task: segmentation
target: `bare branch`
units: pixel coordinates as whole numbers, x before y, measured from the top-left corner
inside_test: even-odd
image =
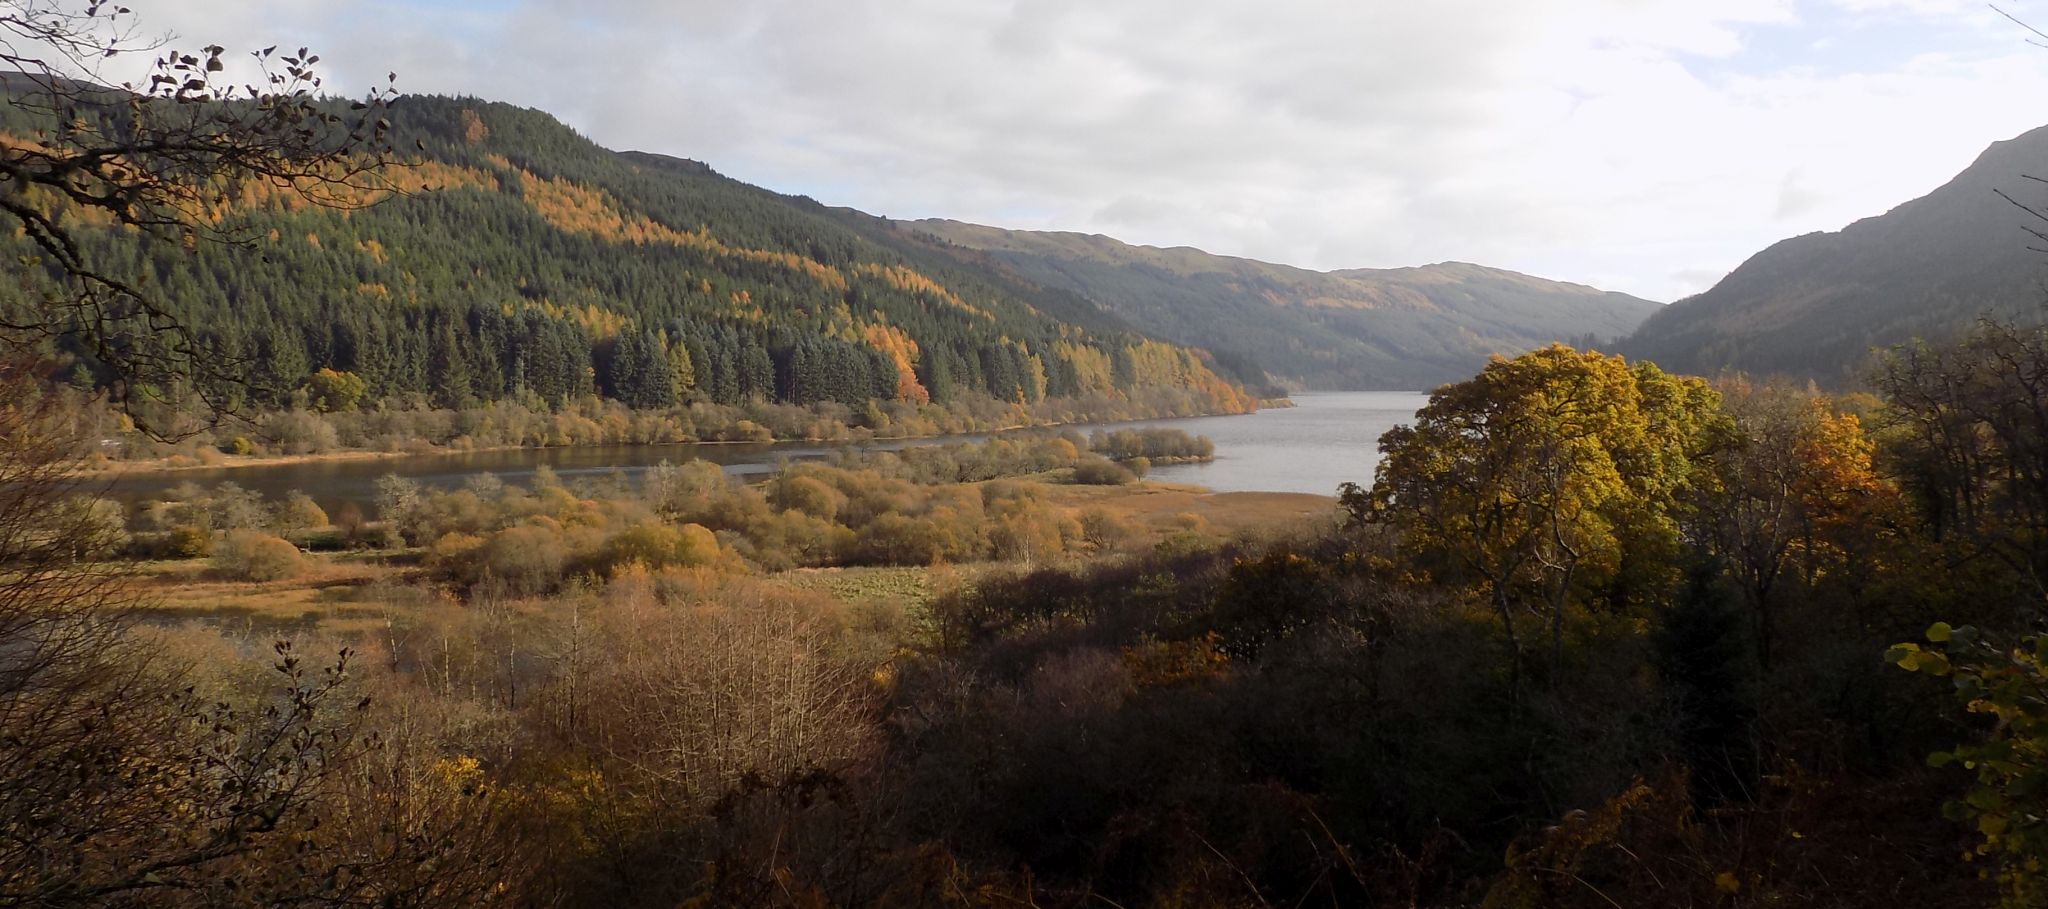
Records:
[[[1992,10],[2029,32],[2041,40],[2029,39],[2028,43],[2048,48],[2048,34],[1994,4],[1987,4]]]
[[[0,90],[17,109],[33,113],[41,124],[33,136],[0,136],[0,221],[11,219],[40,252],[46,283],[24,287],[19,302],[0,301],[0,345],[21,354],[60,337],[74,342],[119,377],[114,396],[125,405],[175,389],[196,394],[215,417],[227,412],[246,364],[209,345],[141,287],[88,260],[72,233],[75,214],[88,211],[166,242],[247,246],[255,242],[232,216],[233,200],[246,185],[266,185],[313,205],[344,210],[369,205],[393,189],[380,175],[393,163],[384,113],[395,94],[387,85],[354,102],[325,97],[316,53],[269,48],[252,53],[260,77],[248,85],[225,80],[224,48],[212,44],[191,53],[168,48],[168,39],[143,39],[126,7],[61,0],[0,0],[0,63],[22,70],[19,76],[0,77]],[[154,54],[147,83],[109,87],[97,78],[104,60],[140,53]]]

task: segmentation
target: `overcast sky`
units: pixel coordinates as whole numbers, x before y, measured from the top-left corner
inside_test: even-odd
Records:
[[[395,69],[403,91],[468,94],[546,109],[606,146],[694,157],[744,181],[897,218],[946,217],[1018,228],[1077,230],[1325,269],[1466,260],[1668,300],[1701,290],[1771,241],[1876,214],[1939,186],[1991,142],[2048,123],[2048,51],[1979,1],[1951,0],[657,0],[132,0],[145,22],[200,44],[313,46],[334,88],[367,89]],[[2003,9],[2048,25],[2048,0],[2011,0]]]

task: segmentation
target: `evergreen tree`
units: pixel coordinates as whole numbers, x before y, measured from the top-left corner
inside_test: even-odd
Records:
[[[275,325],[265,326],[259,335],[256,365],[255,397],[261,402],[274,406],[281,406],[289,401],[291,393],[303,386],[311,371],[301,337],[298,333]]]
[[[742,399],[772,399],[774,395],[775,372],[773,362],[765,348],[750,337],[743,345],[739,367],[739,389]]]
[[[434,341],[429,359],[430,386],[433,400],[437,406],[456,408],[468,406],[475,396],[470,355],[463,347],[453,327],[445,323],[433,335]]]

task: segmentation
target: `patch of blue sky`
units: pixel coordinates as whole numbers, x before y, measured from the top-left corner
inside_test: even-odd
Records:
[[[1802,5],[1799,17],[1792,22],[1753,24],[1741,28],[1741,50],[1724,56],[1687,58],[1688,68],[1705,79],[1738,78],[1794,73],[1822,78],[1849,74],[1899,72],[1914,61],[1932,56],[1971,59],[2007,54],[2024,47],[2030,35],[2020,26],[2001,18],[1988,17],[1981,12],[1937,12],[1902,9],[1846,10],[1811,3]]]

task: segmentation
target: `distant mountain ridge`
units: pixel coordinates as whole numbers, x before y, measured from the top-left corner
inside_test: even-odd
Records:
[[[1210,253],[1187,247],[1164,248],[1134,245],[1101,235],[1009,230],[948,220],[897,222],[902,230],[983,253],[1029,279],[1083,295],[1127,321],[1170,340],[1209,349],[1225,362],[1240,354],[1278,376],[1312,387],[1336,389],[1418,389],[1469,376],[1493,353],[1511,354],[1556,340],[1625,336],[1659,308],[1659,304],[1623,294],[1461,262],[1402,268],[1317,271]]]
[[[2048,255],[2033,248],[2044,245],[2025,229],[2048,227],[1998,195],[2000,190],[2030,205],[2048,197],[2048,189],[2030,177],[2048,177],[2048,126],[1990,146],[1971,166],[1933,192],[1835,232],[1812,233],[1779,242],[1755,255],[1708,291],[1673,304],[1647,321],[1620,348],[1678,371],[1710,375],[1728,370],[1809,378],[1833,384],[1852,384],[1869,364],[1872,349],[1949,334],[1985,314],[2039,320],[2048,301]]]
[[[1293,387],[1415,390],[1470,376],[1492,353],[1515,353],[1550,341],[1625,335],[1658,306],[1634,297],[1464,263],[1322,272],[1201,252],[1130,245],[1108,237],[1004,230],[949,221],[899,222],[743,184],[694,159],[602,148],[543,112],[471,98],[405,96],[390,108],[393,144],[417,161],[394,177],[404,191],[346,215],[259,186],[243,187],[208,216],[259,242],[195,257],[81,220],[87,251],[144,284],[221,357],[249,363],[247,395],[258,405],[285,406],[323,368],[357,374],[372,399],[425,399],[450,408],[530,396],[554,404],[594,394],[649,408],[691,403],[924,401],[983,395],[1010,402],[1142,396],[1183,409],[1230,410],[1248,406],[1243,385],[1270,392],[1272,375]],[[43,113],[20,103],[0,107],[0,143],[20,145],[48,126]],[[0,93],[34,93],[36,85],[0,83]]]

